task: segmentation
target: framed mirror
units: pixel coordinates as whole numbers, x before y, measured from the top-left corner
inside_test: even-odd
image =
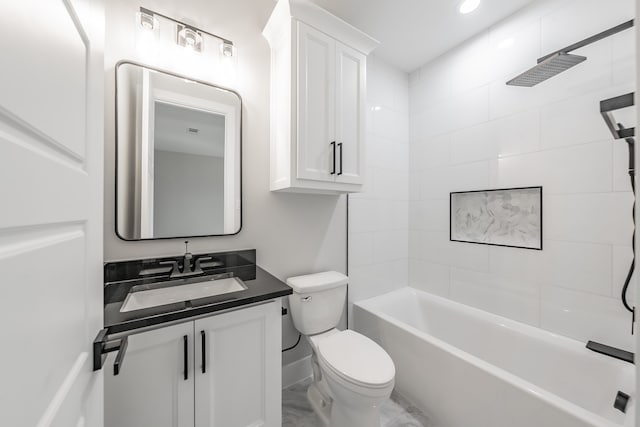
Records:
[[[116,233],[122,240],[138,240],[228,235],[240,232],[242,215],[241,178],[241,120],[242,102],[240,96],[233,91],[131,62],[121,60],[116,67]]]

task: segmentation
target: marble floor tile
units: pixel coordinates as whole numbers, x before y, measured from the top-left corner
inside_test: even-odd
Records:
[[[293,385],[283,390],[282,403],[283,418],[282,427],[322,427],[321,423],[308,402],[306,396],[306,391],[310,383],[310,379]],[[394,391],[391,396],[391,399],[384,404],[381,409],[381,427],[433,427],[427,416],[396,392]]]

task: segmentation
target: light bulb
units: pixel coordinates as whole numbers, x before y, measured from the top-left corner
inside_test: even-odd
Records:
[[[480,0],[465,0],[460,4],[459,9],[459,13],[463,14],[467,14],[477,9],[480,3]]]

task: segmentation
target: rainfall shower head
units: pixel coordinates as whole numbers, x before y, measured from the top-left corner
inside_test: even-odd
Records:
[[[535,66],[514,78],[505,84],[513,86],[531,87],[536,85],[588,59],[584,56],[575,55],[562,52],[558,52],[553,54],[548,58],[541,61]]]
[[[569,52],[587,45],[627,29],[633,27],[634,21],[630,20],[583,40],[549,54],[538,59],[535,66],[505,83],[512,86],[532,87],[586,60],[586,57],[577,55],[570,54]]]

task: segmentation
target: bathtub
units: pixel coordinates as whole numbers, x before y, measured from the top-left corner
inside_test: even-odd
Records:
[[[586,350],[583,343],[411,288],[405,288],[353,304],[353,328],[375,340],[390,354],[396,366],[396,389],[431,417],[434,425],[440,427],[542,427],[633,426],[635,399],[634,365]],[[626,415],[612,407],[618,389],[631,396]]]

